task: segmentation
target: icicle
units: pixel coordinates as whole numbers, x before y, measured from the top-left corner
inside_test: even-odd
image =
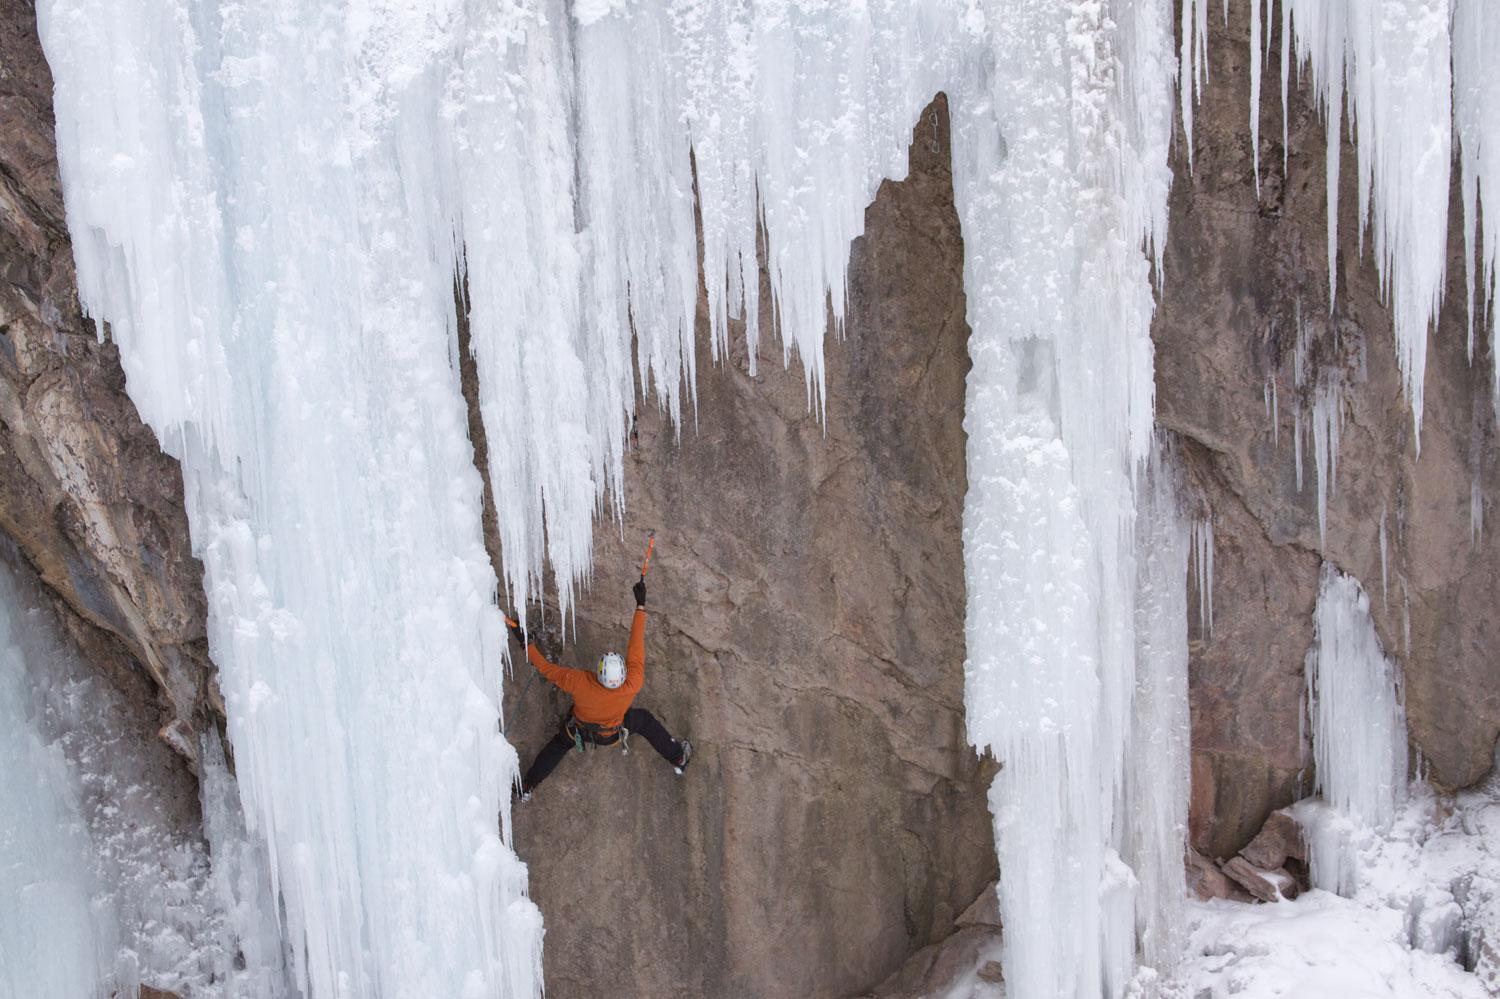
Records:
[[[1279,445],[1279,410],[1278,389],[1274,375],[1271,380],[1271,414],[1273,434],[1273,445]]]
[[[1214,554],[1213,523],[1211,513],[1191,520],[1190,533],[1193,577],[1196,581],[1200,630],[1205,637],[1211,637],[1213,630],[1213,570]]]
[[[1263,393],[1266,409],[1266,414],[1270,423],[1273,437],[1273,448],[1279,444],[1279,405],[1277,379],[1277,364],[1268,358],[1266,362],[1266,371],[1263,388]],[[1273,323],[1270,336],[1275,337],[1275,324]]]
[[[1295,479],[1296,492],[1301,493],[1303,486],[1303,431],[1302,412],[1299,405],[1294,411],[1294,429],[1293,440]]]
[[[1325,375],[1315,390],[1311,414],[1315,469],[1317,479],[1316,494],[1320,546],[1326,542],[1326,515],[1328,498],[1335,493],[1339,442],[1343,419],[1343,402],[1341,385],[1333,375]]]
[[[1384,653],[1369,615],[1369,600],[1357,581],[1324,563],[1315,621],[1315,642],[1306,659],[1307,683],[1318,790],[1332,809],[1356,823],[1378,829],[1389,827],[1403,794],[1407,775],[1407,745],[1404,709],[1399,698],[1399,669]],[[1335,824],[1326,824],[1312,830],[1310,865],[1314,885],[1346,895],[1357,888],[1357,872],[1349,836]]]
[[[1302,302],[1299,296],[1294,303],[1294,323],[1296,330],[1293,352],[1293,387],[1301,390],[1308,381],[1309,371],[1308,331],[1306,320],[1303,313]]]
[[[1196,100],[1196,89],[1194,85],[1194,58],[1196,50],[1194,39],[1194,0],[1185,0],[1180,4],[1179,79],[1178,93],[1180,113],[1184,128],[1185,148],[1189,172],[1193,169],[1194,112]]]
[[[499,672],[506,644],[481,531],[481,489],[455,364],[457,232],[470,255],[471,326],[483,384],[525,387],[519,402],[489,395],[483,409],[537,402],[527,420],[489,437],[497,481],[547,482],[546,503],[528,492],[501,512],[501,527],[540,544],[542,507],[584,508],[584,544],[606,449],[590,432],[608,388],[588,380],[586,363],[604,365],[575,317],[577,260],[568,141],[566,14],[560,2],[526,9],[457,2],[438,14],[415,7],[44,0],[36,16],[55,83],[58,153],[83,309],[112,328],[133,401],[181,463],[194,553],[204,561],[209,651],[219,668],[246,825],[268,856],[300,989],[314,999],[350,996],[534,997],[540,990],[540,914],[526,896],[526,870],[502,838],[517,755],[498,732]],[[558,544],[578,544],[560,522]]]
[[[1251,0],[1250,42],[1251,60],[1250,70],[1251,78],[1250,107],[1249,113],[1255,191],[1258,200],[1260,193],[1259,145],[1260,123],[1262,58],[1263,54],[1262,41],[1261,0]]]
[[[1471,422],[1468,458],[1470,477],[1470,512],[1471,548],[1477,550],[1481,542],[1484,516],[1482,483],[1486,454],[1486,414],[1493,412],[1490,406],[1481,405],[1476,399],[1471,408]]]
[[[1402,599],[1402,618],[1403,650],[1405,655],[1410,656],[1412,647],[1411,630],[1410,595],[1404,574],[1399,577]]]
[[[1150,264],[1140,247],[1160,245],[1165,178],[1158,171],[1171,137],[1171,4],[1152,2],[1105,11],[1097,5],[1026,2],[987,6],[987,19],[998,25],[982,75],[984,100],[959,102],[953,115],[954,193],[965,242],[966,286],[985,290],[967,298],[973,363],[966,404],[970,487],[965,506],[966,574],[973,581],[967,622],[966,696],[969,739],[1004,761],[990,794],[1002,867],[1000,904],[1009,933],[1002,964],[1012,994],[1091,997],[1120,988],[1120,957],[1136,934],[1112,860],[1127,820],[1116,804],[1125,782],[1137,666],[1135,635],[1135,492],[1139,464],[1151,448]],[[1193,79],[1192,61],[1181,66],[1183,87]],[[1165,901],[1140,897],[1149,910]]]
[[[1471,509],[1471,547],[1477,550],[1481,542],[1483,526],[1483,498],[1479,475],[1477,469],[1471,479],[1470,499]]]
[[[1388,547],[1387,524],[1387,507],[1383,501],[1379,527],[1379,547],[1381,566],[1382,603],[1384,608],[1388,608]]]
[[[1184,0],[1181,4],[1179,63],[1180,85],[1178,89],[1181,116],[1183,121],[1189,171],[1193,165],[1194,108],[1201,99],[1208,66],[1208,0]]]
[[[1159,440],[1140,479],[1135,547],[1138,591],[1135,608],[1136,666],[1131,749],[1124,808],[1126,831],[1123,854],[1138,886],[1135,916],[1142,961],[1162,979],[1170,978],[1184,953],[1183,863],[1190,783],[1188,678],[1187,587],[1189,554],[1197,548],[1193,530],[1201,525],[1208,527],[1208,592],[1211,607],[1211,521],[1190,519],[1184,512],[1186,495],[1179,452],[1171,439]],[[1205,576],[1200,556],[1198,579]],[[1200,608],[1205,590],[1200,584]]]
[[[1281,29],[1279,34],[1281,51],[1280,76],[1282,105],[1283,159],[1283,176],[1289,172],[1289,101],[1290,71],[1292,44],[1290,31],[1291,19],[1291,7],[1288,0],[1281,0]]]

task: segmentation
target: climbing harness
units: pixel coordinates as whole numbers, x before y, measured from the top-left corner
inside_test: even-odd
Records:
[[[629,750],[628,745],[629,730],[623,725],[613,726],[583,722],[574,717],[570,714],[565,724],[565,730],[572,737],[575,751],[583,753],[590,747],[606,747],[619,745],[624,755],[628,755]]]

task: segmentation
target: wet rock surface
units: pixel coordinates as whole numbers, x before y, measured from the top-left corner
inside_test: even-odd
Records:
[[[763,328],[759,375],[749,377],[742,336],[726,364],[699,357],[699,406],[678,437],[650,402],[643,403],[627,460],[625,524],[598,531],[595,583],[580,601],[577,638],[562,649],[562,661],[587,667],[607,648],[623,647],[646,531],[659,531],[651,569],[646,686],[636,702],[696,744],[696,757],[681,779],[638,737],[628,755],[606,749],[571,755],[516,815],[516,844],[547,922],[546,977],[549,996],[841,996],[867,990],[891,975],[916,951],[943,938],[997,871],[985,793],[993,773],[965,743],[962,698],[964,588],[960,531],[965,481],[962,418],[967,355],[958,224],[951,202],[945,115],[935,106],[917,125],[910,180],[883,185],[853,252],[847,337],[829,343],[827,423],[811,414],[800,363],[783,370],[777,337]],[[567,699],[537,681],[510,732],[526,764],[556,728]]]
[[[99,343],[93,327],[80,314],[55,156],[51,77],[37,39],[32,5],[24,0],[0,0],[0,532],[11,537],[64,607],[63,621],[87,657],[128,685],[143,671],[160,693],[160,722],[195,720],[211,702],[212,672],[206,649],[201,565],[191,557],[179,466],[164,454],[128,399],[115,346]]]

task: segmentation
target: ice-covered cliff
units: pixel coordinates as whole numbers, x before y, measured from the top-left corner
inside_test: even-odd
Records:
[[[803,403],[829,412],[825,325],[844,330],[851,312],[847,257],[882,178],[905,176],[912,129],[934,92],[946,91],[968,324],[964,537],[967,735],[1003,763],[992,792],[1008,982],[1014,995],[1120,995],[1144,964],[1171,970],[1186,780],[1185,654],[1188,501],[1175,472],[1147,472],[1154,439],[1153,286],[1174,274],[1166,229],[1174,108],[1185,121],[1215,85],[1205,2],[798,5],[516,5],[124,5],[55,0],[38,9],[57,84],[59,150],[83,306],[118,342],[132,399],[183,468],[194,549],[205,562],[210,652],[218,668],[248,821],[269,852],[300,985],[313,994],[531,994],[540,928],[503,820],[514,752],[497,734],[501,652],[494,591],[525,606],[550,564],[565,621],[592,569],[594,518],[627,500],[626,441],[639,395],[665,410],[668,432],[699,418],[700,362],[738,351],[729,329],[745,329],[747,374],[755,375],[761,325],[801,362]],[[1460,2],[1451,34],[1440,2],[1313,6],[1285,3],[1279,21],[1251,0],[1252,94],[1274,29],[1290,66],[1306,62],[1331,121],[1327,175],[1338,188],[1339,80],[1349,79],[1362,216],[1368,207],[1382,291],[1392,304],[1407,419],[1422,420],[1426,341],[1445,274],[1447,153],[1457,143],[1468,220],[1486,193],[1485,68],[1463,44],[1488,25],[1485,6]],[[1298,491],[1306,404],[1321,545],[1335,497],[1346,382],[1296,359],[1293,383]],[[457,294],[465,323],[488,482],[475,467],[460,380]],[[1198,449],[1214,438],[1183,419],[1191,485],[1215,498]],[[499,575],[482,548],[481,490],[495,497]],[[1327,308],[1336,308],[1339,229],[1329,225]],[[1257,183],[1270,183],[1276,164],[1254,145]],[[1214,592],[1202,551],[1199,604]],[[1492,284],[1489,249],[1471,283]],[[1263,373],[1268,416],[1280,381]],[[708,356],[693,341],[701,310]],[[1492,246],[1469,221],[1469,245]]]

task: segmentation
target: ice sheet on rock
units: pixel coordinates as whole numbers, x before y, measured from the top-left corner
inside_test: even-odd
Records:
[[[1290,808],[1310,846],[1313,877],[1339,893],[1315,888],[1295,900],[1260,906],[1228,902],[1190,903],[1192,931],[1180,985],[1195,997],[1331,995],[1450,997],[1454,999],[1494,995],[1500,984],[1500,967],[1494,942],[1500,939],[1500,805],[1495,769],[1488,780],[1458,795],[1439,795],[1421,781],[1406,787],[1405,773],[1380,775],[1368,769],[1363,776],[1397,789],[1388,822],[1376,827],[1323,800],[1309,797]]]
[[[179,762],[114,688],[61,643],[41,595],[11,570],[0,552],[0,711],[6,718],[0,732],[0,894],[8,917],[0,921],[0,994],[19,997],[131,994],[138,982],[206,999],[281,999],[289,995],[279,950],[260,954],[214,889],[219,873],[197,833],[188,780]],[[218,837],[213,861],[240,840]]]
[[[203,833],[211,853],[210,891],[219,916],[217,924],[221,945],[226,952],[239,954],[232,993],[238,999],[275,999],[292,994],[286,970],[291,966],[288,947],[282,944],[278,901],[272,890],[272,879],[263,844],[247,835],[236,782],[230,769],[217,733],[212,729],[200,739],[198,754]]]
[[[111,993],[118,926],[113,911],[91,904],[99,890],[93,866],[93,848],[80,812],[78,787],[61,750],[46,737],[37,722],[27,665],[15,630],[24,613],[0,581],[0,905],[6,916],[0,920],[0,994],[8,999],[33,996],[103,997]]]
[[[1287,996],[1358,996],[1364,999],[1484,999],[1488,994],[1475,978],[1449,958],[1411,949],[1403,941],[1401,913],[1393,910],[1375,911],[1327,892],[1313,890],[1292,901],[1255,905],[1218,900],[1188,903],[1193,930],[1182,977],[1187,994],[1202,999],[1276,999]]]
[[[1188,494],[1175,441],[1160,440],[1140,481],[1136,527],[1137,595],[1135,609],[1136,671],[1125,791],[1123,853],[1140,887],[1135,914],[1142,963],[1164,980],[1174,975],[1184,947],[1183,903],[1186,893],[1184,866],[1189,795],[1188,608],[1187,580],[1190,551],[1201,536],[1198,525],[1207,526],[1208,566],[1211,567],[1211,521],[1187,515]],[[1200,604],[1211,591],[1211,569],[1198,562]],[[1206,627],[1211,630],[1211,608]]]

